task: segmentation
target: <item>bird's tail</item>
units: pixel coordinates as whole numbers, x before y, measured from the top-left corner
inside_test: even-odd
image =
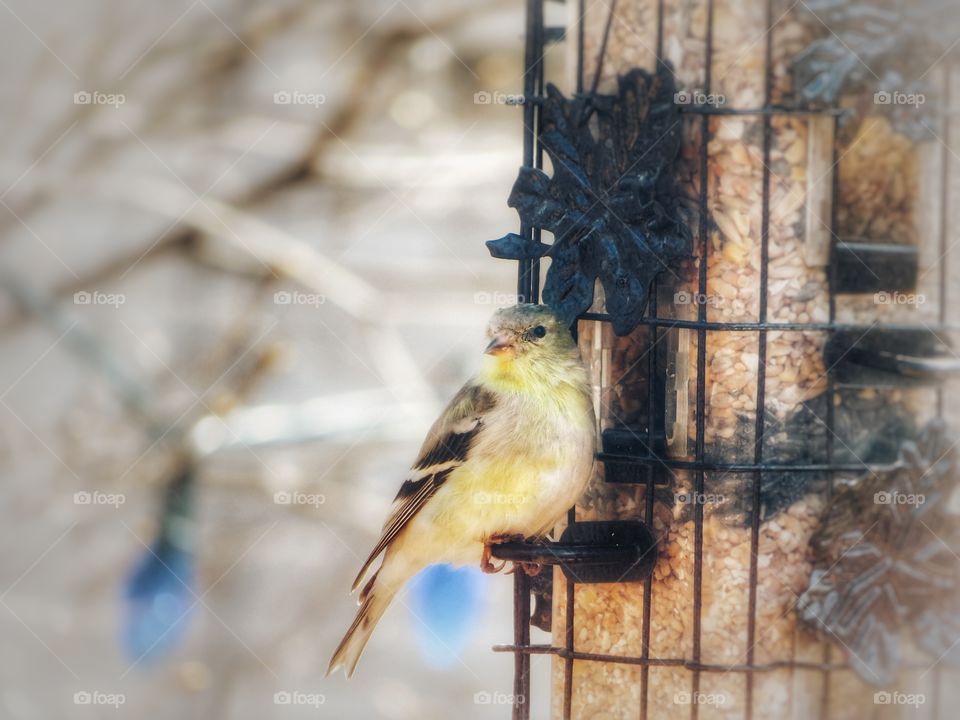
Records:
[[[327,671],[328,676],[342,666],[347,677],[351,677],[366,645],[373,631],[402,584],[398,583],[377,582],[380,570],[370,578],[359,595],[360,607],[354,620],[331,658]]]

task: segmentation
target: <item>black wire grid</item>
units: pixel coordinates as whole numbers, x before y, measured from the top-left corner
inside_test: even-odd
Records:
[[[749,576],[747,651],[744,664],[729,666],[701,662],[703,549],[703,504],[694,503],[693,647],[690,657],[660,658],[649,655],[652,580],[648,574],[643,584],[642,653],[638,656],[605,655],[575,651],[574,579],[567,577],[565,601],[566,609],[562,644],[530,645],[531,579],[523,572],[514,573],[514,642],[494,649],[515,654],[513,719],[525,720],[530,717],[530,655],[552,655],[564,660],[562,718],[571,719],[574,661],[616,663],[640,667],[640,719],[648,717],[649,667],[657,666],[683,667],[691,672],[691,694],[699,693],[701,672],[744,673],[746,679],[745,718],[753,717],[754,673],[787,668],[823,673],[818,716],[829,718],[832,671],[849,668],[849,664],[835,658],[827,645],[821,662],[788,660],[759,664],[755,660],[761,481],[762,472],[805,472],[826,474],[828,502],[836,473],[882,469],[878,466],[834,462],[834,402],[826,402],[826,463],[765,463],[763,451],[767,337],[768,331],[867,331],[871,326],[836,322],[836,235],[831,229],[831,260],[828,266],[829,320],[825,323],[767,322],[772,126],[772,116],[820,114],[832,118],[836,138],[841,113],[835,109],[812,111],[773,106],[773,32],[766,33],[764,105],[758,108],[736,108],[699,105],[682,106],[689,121],[701,123],[699,219],[694,242],[699,243],[699,295],[708,297],[707,270],[709,208],[707,199],[709,124],[711,114],[761,117],[763,162],[759,305],[758,322],[707,322],[707,304],[699,302],[697,320],[657,318],[656,287],[651,288],[648,308],[640,323],[648,328],[650,348],[656,345],[660,329],[684,328],[697,331],[696,431],[693,461],[657,456],[598,452],[598,460],[641,469],[657,467],[692,472],[697,496],[702,498],[706,472],[744,473],[752,476],[751,562]],[[705,454],[706,338],[709,331],[756,332],[758,340],[758,364],[755,436],[752,462],[708,462]],[[563,28],[545,26],[544,0],[528,0],[526,7],[523,165],[542,169],[544,152],[539,142],[539,105],[544,95],[544,54],[547,44],[571,41]],[[936,334],[957,332],[960,325],[947,322],[948,191],[950,126],[945,112],[941,119],[941,156],[939,239],[939,322],[923,326]],[[520,303],[540,301],[540,259],[519,260],[517,291]],[[584,32],[585,0],[578,0],[576,93],[584,94]],[[711,94],[714,0],[707,0],[707,17],[704,95]],[[596,91],[618,0],[611,0],[589,93]],[[652,528],[656,474],[648,471],[637,475],[646,486],[644,522]],[[662,57],[664,0],[657,0],[656,56]],[[938,702],[941,683],[939,667],[933,671],[931,716],[941,718]],[[839,172],[833,173],[830,225],[836,227],[839,190]],[[647,384],[652,388],[658,376],[656,352],[647,353]],[[650,391],[647,412],[648,428],[654,428],[658,408]],[[774,0],[765,0],[767,28],[775,27]],[[521,237],[540,242],[540,230],[523,224]],[[586,312],[579,319],[610,322],[608,314]],[[944,390],[937,386],[937,417],[943,417]],[[828,372],[826,398],[834,398],[836,380]],[[943,108],[949,107],[949,75],[944,83]],[[893,331],[918,329],[914,326],[889,324],[883,328]],[[836,168],[840,160],[835,142],[832,151],[832,168]],[[690,703],[690,718],[698,718],[698,703]],[[570,524],[576,520],[574,508],[567,514]]]

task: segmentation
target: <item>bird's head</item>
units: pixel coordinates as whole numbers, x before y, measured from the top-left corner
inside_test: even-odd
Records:
[[[490,381],[513,386],[522,386],[529,383],[563,381],[569,368],[580,366],[578,349],[568,329],[560,319],[546,306],[530,304],[520,304],[498,310],[492,317],[487,329],[488,344],[485,350],[485,360],[482,373]]]

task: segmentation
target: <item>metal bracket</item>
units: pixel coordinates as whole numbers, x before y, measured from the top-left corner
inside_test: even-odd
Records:
[[[495,558],[512,562],[559,566],[568,580],[579,583],[641,582],[652,573],[657,560],[657,543],[652,533],[644,523],[637,521],[592,521],[573,523],[565,529],[558,542],[509,542],[491,546],[491,554]]]
[[[829,340],[825,349],[825,358],[839,385],[854,387],[923,386],[939,383],[951,378],[960,377],[960,362],[947,341],[928,329],[896,329],[875,327],[863,333],[858,329],[837,331]]]
[[[884,292],[909,291],[916,287],[918,274],[918,252],[916,247],[903,245],[851,242],[837,242],[834,252],[835,276],[835,291],[840,294],[860,294]]]

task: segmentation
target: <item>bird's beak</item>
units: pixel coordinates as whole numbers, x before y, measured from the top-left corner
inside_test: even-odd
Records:
[[[493,337],[484,352],[491,355],[499,355],[513,348],[513,339],[509,334],[502,333]]]

